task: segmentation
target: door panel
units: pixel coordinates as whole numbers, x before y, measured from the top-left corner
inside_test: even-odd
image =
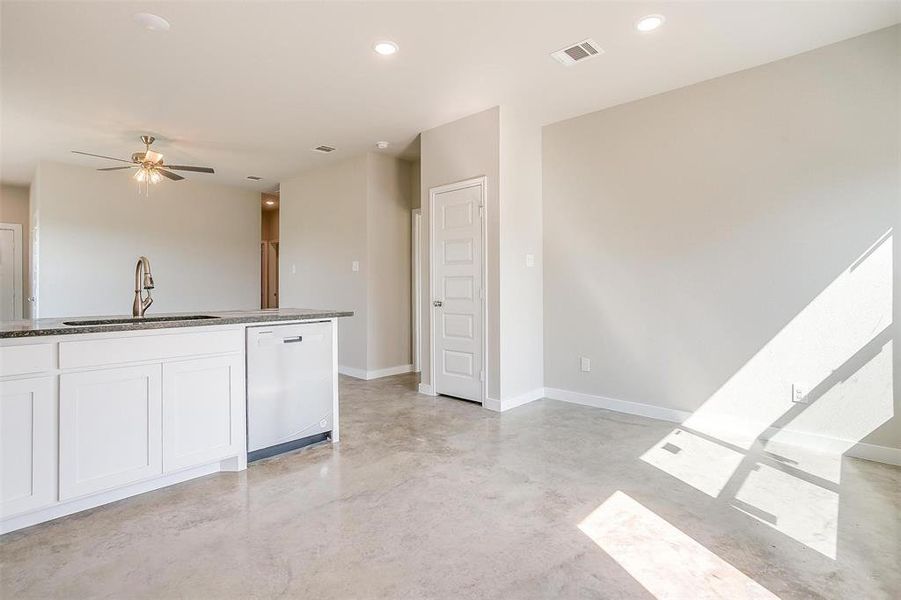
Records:
[[[57,421],[54,382],[50,377],[0,382],[0,515],[5,517],[50,505],[56,502],[57,461],[56,454]]]
[[[60,499],[64,500],[136,482],[162,473],[161,429],[161,364],[64,374],[60,376]]]
[[[163,470],[169,472],[183,468],[205,464],[236,455],[244,449],[244,419],[242,414],[244,381],[244,368],[242,355],[227,356],[169,363],[163,365]]]
[[[482,210],[484,183],[478,182],[461,187],[435,193],[433,200],[434,227],[432,245],[434,261],[433,304],[433,321],[435,325],[435,393],[482,402],[482,385],[481,381],[483,324],[482,319]]]

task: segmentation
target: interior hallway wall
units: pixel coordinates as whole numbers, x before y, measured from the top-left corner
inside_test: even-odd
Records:
[[[411,328],[411,222],[410,218],[411,202],[411,163],[385,155],[370,153],[367,157],[367,310],[369,315],[367,345],[367,371],[374,371],[402,367],[412,369]]]
[[[412,368],[410,321],[411,317],[410,163],[385,155],[370,153],[304,172],[280,184],[280,228],[282,232],[279,257],[280,306],[331,308],[354,311],[354,316],[339,320],[339,366],[345,374],[363,378],[381,376],[387,370],[403,372]]]
[[[864,441],[883,446],[901,448],[901,386],[897,346],[901,264],[896,233],[901,222],[899,168],[901,56],[897,26],[766,65],[555,124],[543,131],[545,382],[550,387],[684,411],[706,412],[739,428],[774,424],[821,436]],[[791,403],[792,384],[802,383],[814,401],[806,407]],[[579,356],[591,358],[591,372],[580,372]]]
[[[32,186],[31,221],[36,230],[32,243],[37,275],[35,287],[39,317],[130,314],[133,297],[134,268],[137,257],[145,254],[151,261],[155,282],[151,312],[203,311],[258,308],[260,273],[259,250],[260,216],[259,193],[239,188],[203,183],[194,178],[178,182],[165,181],[152,187],[150,197],[138,193],[137,183],[125,173],[102,173],[90,168],[47,162],[39,164]]]
[[[22,226],[22,296],[23,318],[30,316],[31,303],[25,300],[31,296],[30,273],[30,226],[29,187],[3,184],[0,187],[0,222],[18,224]]]
[[[362,372],[367,370],[367,275],[369,268],[367,260],[367,156],[363,155],[302,173],[280,183],[280,229],[283,233],[280,243],[279,268],[280,306],[352,310],[355,316],[339,320],[339,365]],[[353,261],[359,262],[359,271],[352,271]]]
[[[511,106],[502,106],[500,110],[500,268],[500,384],[499,399],[504,409],[509,401],[514,404],[543,396],[543,288],[542,265],[541,128],[538,121],[528,113]]]

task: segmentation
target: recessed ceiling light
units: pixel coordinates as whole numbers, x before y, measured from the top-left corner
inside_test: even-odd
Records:
[[[656,14],[652,14],[641,18],[636,24],[636,30],[643,32],[648,32],[657,29],[664,23],[665,19],[662,15]]]
[[[275,205],[275,201],[272,200],[269,200],[265,201],[265,203],[266,205],[271,206]]]
[[[376,43],[373,48],[378,54],[383,55],[391,55],[397,52],[399,48],[397,44],[391,41],[385,40]]]
[[[159,31],[166,32],[170,30],[170,25],[168,21],[162,17],[151,13],[138,13],[134,15],[134,20],[145,29],[151,31]]]
[[[389,146],[389,142],[385,141],[380,141],[376,142],[376,147],[381,150],[387,149]]]

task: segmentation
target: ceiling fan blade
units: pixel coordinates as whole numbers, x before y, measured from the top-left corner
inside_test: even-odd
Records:
[[[161,168],[154,169],[163,176],[169,179],[174,181],[183,180],[184,177]]]
[[[163,165],[165,169],[174,170],[189,171],[193,172],[208,173],[215,173],[214,169],[207,167],[186,166],[174,165]]]
[[[101,155],[94,154],[80,151],[70,151],[73,153],[94,157],[123,162],[131,164],[133,162],[129,160],[122,159]]]
[[[127,169],[134,168],[138,168],[135,166],[120,166],[122,167],[118,167],[102,168],[96,170],[98,171],[111,171]]]

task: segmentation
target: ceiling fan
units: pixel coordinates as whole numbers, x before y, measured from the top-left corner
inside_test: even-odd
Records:
[[[182,176],[171,171],[182,171],[206,173],[214,174],[214,169],[207,167],[176,165],[169,165],[164,163],[162,154],[151,150],[150,147],[156,139],[151,136],[145,135],[140,138],[145,145],[145,151],[132,154],[131,160],[122,159],[79,151],[72,151],[73,153],[126,163],[130,163],[126,166],[111,167],[96,169],[100,171],[112,171],[137,168],[133,178],[140,183],[146,183],[149,195],[149,185],[159,183],[164,177],[174,181],[184,180]]]

